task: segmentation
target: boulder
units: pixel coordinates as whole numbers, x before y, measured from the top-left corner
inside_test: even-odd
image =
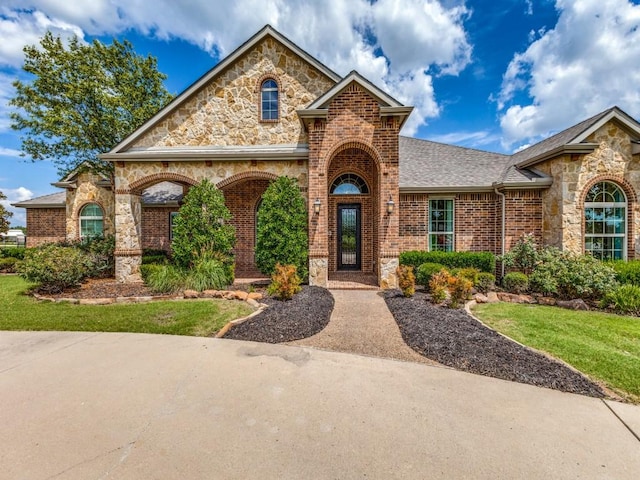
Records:
[[[528,295],[520,294],[522,295],[518,295],[518,303],[534,304],[537,303],[535,299],[532,296]]]
[[[199,294],[197,291],[193,290],[185,290],[183,293],[183,295],[185,299],[189,299],[198,298]]]
[[[261,300],[263,297],[262,293],[256,292],[251,292],[248,294],[248,298],[250,299],[257,300]]]
[[[568,301],[558,300],[556,303],[557,306],[568,309],[577,310],[589,310],[588,305],[581,299],[573,299]]]
[[[245,300],[248,298],[248,293],[243,291],[234,291],[233,294],[236,299],[244,301]]]
[[[495,303],[500,301],[496,292],[492,291],[490,292],[488,292],[486,296],[487,298],[487,302],[490,303]]]
[[[489,300],[488,300],[487,296],[484,295],[480,293],[476,293],[473,297],[474,300],[479,304],[484,303],[488,303]]]
[[[539,296],[537,300],[539,304],[544,305],[549,305],[551,306],[556,305],[556,299],[552,297]]]
[[[260,308],[260,303],[258,303],[255,299],[249,298],[247,298],[246,303],[255,308]]]

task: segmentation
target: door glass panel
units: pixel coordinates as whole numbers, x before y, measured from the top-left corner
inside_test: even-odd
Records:
[[[357,264],[357,237],[356,233],[357,225],[357,208],[343,208],[341,210],[341,223],[340,240],[341,262],[342,266],[350,266],[355,267]]]

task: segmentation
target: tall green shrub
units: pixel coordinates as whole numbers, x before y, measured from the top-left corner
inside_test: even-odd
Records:
[[[288,265],[295,265],[297,273],[302,279],[306,279],[308,270],[308,237],[307,226],[308,218],[305,202],[295,179],[284,176],[272,182],[263,195],[257,218],[257,228],[255,258],[257,266],[261,272],[267,275],[272,275],[277,264]]]
[[[190,189],[179,212],[174,221],[172,247],[173,258],[176,264],[182,267],[190,267],[196,264],[200,259],[209,258],[213,254],[221,254],[232,259],[232,252],[235,242],[235,228],[229,223],[231,215],[224,202],[223,194],[206,178],[199,184]]]

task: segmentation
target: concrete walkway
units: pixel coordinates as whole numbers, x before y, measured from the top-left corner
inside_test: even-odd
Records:
[[[308,338],[291,342],[291,345],[307,346],[320,349],[408,361],[435,365],[437,363],[420,355],[405,344],[396,322],[388,309],[380,291],[376,290],[331,290],[335,303],[334,309],[327,327],[317,334]]]
[[[221,339],[132,334],[49,332],[0,332],[0,478],[5,479],[277,479],[547,479],[563,478],[636,480],[640,469],[640,442],[623,422],[640,434],[640,408],[426,365],[289,346],[261,344]]]

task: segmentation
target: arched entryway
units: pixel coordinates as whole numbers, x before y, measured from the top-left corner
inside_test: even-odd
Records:
[[[246,172],[220,182],[217,186],[222,190],[226,204],[232,215],[232,222],[236,230],[236,245],[234,249],[235,267],[235,273],[237,278],[254,278],[261,275],[255,265],[255,247],[257,211],[263,194],[271,182],[278,177],[274,174],[263,172]]]
[[[378,211],[378,169],[376,163],[369,153],[359,148],[348,148],[336,154],[331,160],[327,168],[328,194],[329,278],[340,272],[356,272],[372,275],[376,273],[376,262],[378,246],[377,238],[378,220],[376,212]]]

